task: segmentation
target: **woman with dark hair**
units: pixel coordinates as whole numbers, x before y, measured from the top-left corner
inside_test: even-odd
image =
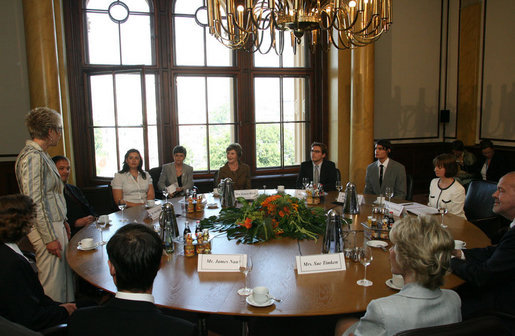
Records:
[[[224,166],[219,169],[217,184],[221,180],[225,178],[231,178],[234,183],[234,190],[251,189],[250,171],[250,167],[246,164],[240,161],[242,154],[242,149],[241,145],[237,143],[233,143],[228,146],[226,150],[227,162]]]
[[[494,146],[491,140],[482,140],[480,143],[480,147],[482,154],[484,158],[483,162],[479,165],[480,169],[479,173],[482,179],[495,182],[498,182],[500,178],[510,171],[511,169],[509,166],[508,161],[503,158],[501,154],[495,152]]]
[[[158,185],[159,190],[162,190],[172,185],[175,189],[171,197],[181,194],[184,190],[193,188],[193,168],[190,166],[184,163],[188,151],[182,146],[175,146],[173,149],[173,157],[174,161],[172,163],[164,164],[159,178]]]
[[[434,217],[426,216],[406,217],[396,222],[390,233],[390,239],[393,245],[390,249],[391,274],[402,275],[404,280],[404,285],[399,293],[386,297],[372,300],[367,307],[365,315],[357,322],[351,318],[340,321],[336,328],[336,335],[370,335],[379,336],[394,335],[404,330],[449,324],[461,321],[461,300],[457,293],[451,290],[438,288],[443,285],[445,275],[450,266],[451,254],[454,248],[454,241],[448,230],[443,229]]]
[[[142,170],[143,161],[140,152],[135,149],[129,149],[125,155],[122,170],[118,173],[116,173],[111,183],[113,191],[113,197],[116,204],[123,200],[125,201],[128,207],[145,204],[148,199],[153,200],[155,196],[152,180],[149,173]]]
[[[38,270],[38,276],[46,294],[56,301],[67,302],[74,300],[74,280],[70,269],[67,263],[65,253],[70,235],[70,228],[66,220],[67,209],[63,190],[64,186],[57,169],[48,152],[49,148],[57,146],[62,136],[62,123],[60,114],[54,110],[47,107],[39,107],[30,111],[26,118],[26,125],[31,138],[19,154],[15,166],[15,170],[19,188],[21,193],[30,197],[35,202],[36,220],[33,227],[27,236],[36,251],[36,262]]]
[[[464,208],[465,196],[465,189],[458,181],[454,179],[458,171],[458,166],[456,162],[456,157],[452,154],[440,154],[433,160],[434,170],[437,177],[431,181],[429,197],[429,206],[436,208],[445,207],[449,213],[465,218]]]
[[[71,303],[62,304],[53,300],[46,295],[36,274],[16,243],[31,230],[36,218],[35,213],[36,206],[28,196],[20,194],[16,195],[0,196],[0,260],[2,267],[0,267],[0,315],[14,322],[35,330],[39,330],[67,322],[69,316],[76,308],[75,304]]]

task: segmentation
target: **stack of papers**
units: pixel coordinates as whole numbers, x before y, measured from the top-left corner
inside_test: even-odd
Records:
[[[404,203],[404,208],[409,212],[416,215],[430,215],[437,214],[439,213],[437,209],[429,206],[418,203]]]

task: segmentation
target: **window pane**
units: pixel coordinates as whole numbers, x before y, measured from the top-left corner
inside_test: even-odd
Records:
[[[208,87],[208,100],[209,104],[208,113],[209,123],[224,123],[233,122],[234,114],[234,100],[233,93],[234,87],[232,78],[222,77],[211,77],[207,79]]]
[[[256,122],[271,121],[280,121],[280,82],[279,78],[256,78],[254,82],[255,88],[254,94],[255,96],[255,118]]]
[[[151,1],[149,0],[122,0],[128,7],[130,11],[145,12],[149,12],[149,6],[148,1]]]
[[[226,149],[229,144],[234,142],[234,125],[216,125],[209,127],[209,141],[210,171],[216,171],[226,163]]]
[[[146,90],[145,95],[146,93],[147,116],[147,124],[152,125],[157,124],[156,105],[156,90],[155,75],[145,75],[146,85]]]
[[[151,37],[150,17],[145,15],[130,15],[128,20],[120,25],[122,44],[121,42],[122,50],[122,64],[142,64],[149,65],[153,64],[152,58]]]
[[[123,163],[124,157],[126,152],[130,149],[137,149],[143,157],[144,153],[143,130],[142,128],[118,128],[119,146],[119,156],[120,154],[119,160],[120,164]],[[148,170],[148,167],[144,167],[143,166],[144,170]],[[114,175],[114,171],[112,174]]]
[[[206,38],[207,62],[207,66],[232,66],[233,64],[232,59],[233,61],[233,51],[222,44],[215,38],[208,33]]]
[[[204,66],[204,33],[202,28],[197,24],[193,18],[187,18],[175,17],[175,47],[176,65],[183,65]]]
[[[306,65],[305,55],[304,48],[304,39],[300,40],[302,41],[299,46],[294,39],[293,41],[296,45],[296,54],[293,53],[292,39],[291,34],[285,32],[284,37],[284,48],[282,56],[277,55],[272,49],[268,54],[263,55],[258,52],[254,53],[254,63],[256,67],[280,67],[280,61],[282,57],[282,67],[305,67]],[[277,45],[280,40],[276,40]]]
[[[305,104],[306,106],[305,97],[305,78],[283,78],[283,106],[284,112],[283,121],[301,121],[305,120]]]
[[[140,75],[138,74],[119,74],[115,76],[116,82],[116,98],[118,118],[118,125],[137,126],[142,125],[142,111],[141,92],[142,94]]]
[[[179,126],[179,143],[187,149],[187,158],[188,164],[194,168],[194,171],[203,171],[207,170],[207,151],[206,126]]]
[[[111,21],[107,14],[87,13],[88,45],[89,64],[120,64],[118,29],[118,25]]]
[[[103,177],[113,177],[115,172],[119,171],[116,159],[116,141],[113,141],[116,137],[114,128],[94,128],[95,159],[96,175]]]
[[[197,124],[206,122],[206,112],[205,89],[205,77],[177,77],[177,92],[178,118],[179,124]]]
[[[280,143],[280,128],[279,124],[256,124],[256,158],[257,168],[272,167],[276,167],[281,165],[281,156],[280,152],[281,148]]]
[[[86,1],[86,8],[89,9],[100,9],[107,10],[109,6],[113,1],[114,0],[88,0],[90,1]]]
[[[283,67],[305,67],[306,65],[304,46],[304,39],[300,40],[302,41],[300,45],[298,43],[296,46],[296,54],[293,53],[293,48],[291,43],[291,39],[288,39],[285,43],[284,51],[282,57],[283,63]]]
[[[304,161],[305,161],[306,137],[306,123],[285,123],[284,126],[284,165],[287,166],[293,165],[297,165]]]
[[[203,1],[201,0],[177,0],[175,4],[175,13],[182,14],[194,14],[197,9],[203,5]]]
[[[112,75],[96,75],[90,77],[91,93],[91,105],[93,117],[93,126],[115,126],[114,111],[114,105],[113,88]]]
[[[149,149],[148,147],[149,157],[149,165],[148,170],[154,167],[160,166],[159,165],[159,157],[158,144],[157,127],[155,126],[149,126],[148,129],[148,143]]]

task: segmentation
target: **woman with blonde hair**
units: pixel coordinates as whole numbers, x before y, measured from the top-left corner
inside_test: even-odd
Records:
[[[390,239],[393,245],[390,249],[390,260],[392,274],[402,275],[404,279],[404,287],[396,294],[370,301],[364,316],[358,321],[349,319],[340,321],[336,330],[336,335],[340,335],[345,331],[344,335],[372,335],[376,336],[393,335],[404,330],[461,322],[461,301],[457,293],[451,290],[440,289],[444,281],[444,276],[449,268],[451,255],[454,248],[454,241],[449,232],[442,227],[435,218],[427,217],[406,217],[395,223],[390,233]]]
[[[15,166],[16,175],[20,192],[32,198],[35,204],[36,214],[36,219],[28,237],[36,252],[36,263],[38,270],[38,276],[46,294],[56,301],[63,302],[74,301],[74,283],[71,271],[66,260],[66,249],[70,235],[70,229],[66,219],[67,208],[63,192],[64,187],[57,169],[47,150],[57,145],[62,137],[62,123],[60,114],[54,110],[47,107],[39,107],[32,110],[26,117],[26,125],[32,140],[27,140],[25,146],[18,156]]]

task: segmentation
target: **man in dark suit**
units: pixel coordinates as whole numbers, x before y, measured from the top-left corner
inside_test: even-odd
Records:
[[[76,309],[75,303],[67,303],[63,304],[54,301],[46,295],[37,275],[27,259],[22,253],[16,242],[29,232],[35,217],[35,205],[28,196],[17,194],[19,195],[9,195],[0,197],[0,315],[13,322],[20,324],[33,330],[39,330],[67,322],[70,314]]]
[[[462,313],[464,319],[486,311],[495,310],[515,314],[515,170],[503,176],[498,183],[497,190],[493,195],[494,200],[493,211],[511,221],[510,227],[496,246],[492,246],[462,250],[454,250],[453,255],[456,257],[451,260],[452,272],[468,282],[459,291],[462,298]]]
[[[312,184],[318,183],[322,184],[325,191],[332,191],[336,190],[337,171],[334,162],[325,159],[327,155],[327,147],[325,144],[318,142],[313,142],[311,146],[311,160],[303,162],[302,161],[296,183],[296,188],[301,189],[303,188],[302,182],[303,178],[307,178],[314,183]]]
[[[128,224],[117,231],[107,244],[108,266],[114,282],[118,290],[115,297],[102,306],[80,309],[73,314],[68,326],[70,335],[157,335],[161,334],[174,335],[193,335],[197,332],[195,326],[189,322],[165,315],[155,306],[152,291],[154,279],[160,267],[163,250],[160,238],[151,228],[143,224]]]
[[[83,227],[95,221],[95,217],[98,216],[96,212],[92,207],[82,192],[78,187],[67,183],[68,178],[70,174],[70,163],[67,157],[61,156],[55,156],[51,159],[54,161],[64,185],[64,194],[67,206],[67,216],[71,231],[72,236]]]
[[[392,147],[390,141],[382,139],[377,141],[375,148],[375,158],[378,160],[368,165],[366,172],[364,194],[386,195],[386,187],[392,187],[394,192],[393,198],[406,199],[406,176],[405,167],[400,163],[389,158]]]

